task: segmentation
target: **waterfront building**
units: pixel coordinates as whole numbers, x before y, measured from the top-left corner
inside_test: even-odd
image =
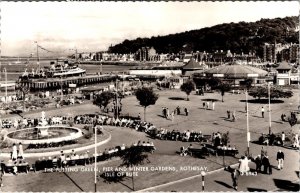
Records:
[[[299,73],[297,70],[294,74],[292,71],[292,66],[289,65],[288,62],[284,61],[278,64],[280,65],[276,68],[276,72],[275,79],[277,85],[283,85],[298,84],[299,80]]]
[[[238,63],[234,62],[229,65],[223,65],[207,70],[203,74],[195,74],[194,78],[195,77],[200,77],[201,79],[201,75],[205,77],[206,78],[214,78],[212,77],[218,78],[222,80],[224,80],[230,83],[234,86],[239,86],[243,84],[246,79],[252,79],[253,81],[253,85],[257,85],[264,84],[266,80],[267,71],[254,67],[246,65],[236,64]]]

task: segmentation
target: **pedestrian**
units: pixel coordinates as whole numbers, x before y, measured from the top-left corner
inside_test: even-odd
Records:
[[[284,153],[280,150],[278,150],[277,154],[278,168],[279,170],[283,169],[284,155]]]
[[[299,143],[298,134],[295,134],[293,140],[293,145],[291,145],[295,148],[299,149]]]
[[[232,173],[231,171],[231,176],[233,184],[233,187],[236,191],[238,189],[238,185],[239,171],[237,169],[233,169]]]
[[[261,155],[257,155],[257,156],[254,161],[256,165],[256,172],[258,172],[256,173],[261,172],[261,168],[262,162]]]
[[[285,134],[286,133],[282,132],[281,137],[282,142],[282,146],[284,146],[285,138]]]
[[[23,159],[23,147],[21,141],[19,144],[19,148],[18,157],[19,159]]]
[[[216,109],[215,108],[215,102],[212,102],[212,110]]]
[[[265,111],[263,106],[261,109],[262,118],[264,118],[264,111]]]
[[[264,173],[267,174],[271,175],[272,174],[272,170],[269,160],[268,156],[264,156],[262,159],[262,164],[264,168]]]
[[[180,115],[180,107],[178,105],[177,110],[177,115]]]
[[[232,115],[232,122],[235,122],[236,118],[235,114],[235,110],[233,110]]]
[[[203,109],[205,109],[206,104],[207,103],[203,102]]]
[[[170,112],[168,108],[166,108],[166,117],[168,120],[170,116]]]
[[[227,118],[230,119],[230,113],[231,113],[228,109],[227,111]]]
[[[185,113],[187,117],[189,113],[189,112],[187,108],[185,108]]]
[[[267,152],[264,148],[264,146],[262,146],[261,153],[261,159],[263,159],[266,155],[267,157]]]
[[[248,171],[249,173],[250,167],[249,169],[249,164],[250,160],[248,160],[248,158],[244,156],[243,155],[239,161],[240,163],[239,168],[239,172],[242,174],[247,174]]]
[[[164,107],[163,106],[162,111],[163,117],[166,118],[166,108]]]
[[[13,146],[12,150],[13,148],[12,153],[12,157],[11,158],[13,161],[17,159],[18,154],[17,153],[17,147],[15,143],[14,142]]]
[[[209,101],[207,101],[206,104],[206,108],[208,111],[209,107]]]

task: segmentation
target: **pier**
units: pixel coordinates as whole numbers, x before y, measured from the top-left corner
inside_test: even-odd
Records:
[[[76,85],[72,87],[78,87],[86,85],[93,84],[109,82],[114,81],[117,77],[117,75],[109,74],[105,74],[103,75],[91,75],[79,77],[58,78],[37,79],[22,79],[18,82],[19,86],[28,88],[30,91],[51,90],[70,87],[70,85]]]

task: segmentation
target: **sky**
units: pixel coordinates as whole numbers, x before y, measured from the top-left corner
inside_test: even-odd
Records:
[[[29,56],[31,53],[36,54],[36,41],[41,46],[53,52],[52,54],[66,54],[73,53],[75,48],[80,52],[101,51],[107,50],[110,45],[114,45],[122,42],[126,39],[134,39],[138,37],[143,37],[160,36],[213,26],[217,24],[243,21],[250,22],[259,20],[262,18],[273,18],[299,15],[299,1],[293,1],[291,2],[1,2],[1,56]],[[44,51],[40,50],[40,54],[46,56],[51,54]]]

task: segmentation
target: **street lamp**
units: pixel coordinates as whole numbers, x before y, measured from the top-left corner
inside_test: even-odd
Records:
[[[7,103],[7,72],[6,68],[3,68],[3,72],[5,73],[5,103]]]
[[[95,128],[93,124],[92,126],[95,134],[95,160],[94,171],[95,169],[94,173],[95,177],[94,175],[94,182],[95,188],[94,186],[95,192],[96,193],[97,191],[97,129],[96,125]],[[93,120],[92,122],[94,122]]]
[[[205,189],[205,178],[206,172],[205,171],[201,171],[202,183],[202,189],[203,193]]]
[[[270,95],[270,82],[268,82],[268,96],[269,110],[269,135],[271,135],[271,110]]]

